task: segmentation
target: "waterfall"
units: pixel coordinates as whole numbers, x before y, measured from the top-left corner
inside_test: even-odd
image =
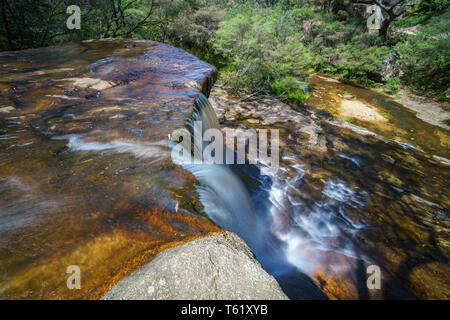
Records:
[[[191,139],[197,135],[201,135],[208,129],[221,129],[213,108],[205,96],[201,95],[195,103],[194,112],[185,129],[186,140],[180,144],[186,149],[191,150],[188,156],[194,155],[199,160],[196,164],[179,157],[172,151],[172,161],[181,165],[195,176],[199,183],[196,188],[207,215],[222,228],[235,232],[248,244],[263,267],[276,278],[285,292],[292,298],[325,298],[323,294],[311,280],[316,270],[333,261],[334,266],[348,272],[348,259],[354,259],[353,249],[349,241],[341,241],[342,233],[336,217],[346,222],[349,228],[356,230],[362,227],[352,223],[343,213],[342,202],[353,202],[358,206],[358,200],[351,190],[345,188],[340,183],[336,187],[331,180],[323,191],[324,199],[308,214],[301,204],[296,203],[290,194],[295,181],[303,179],[304,171],[297,165],[293,165],[299,175],[293,180],[286,179],[282,174],[276,174],[260,160],[257,165],[245,164],[205,164],[205,155],[200,151],[206,146],[203,140]],[[224,143],[224,150],[228,147]]]
[[[244,239],[250,247],[254,247],[258,245],[258,239],[255,235],[256,230],[254,213],[247,190],[239,179],[227,165],[199,163],[183,162],[182,159],[173,158],[173,152],[172,157],[174,162],[179,164],[192,173],[200,183],[197,187],[198,194],[206,212],[210,218],[222,228],[233,231]],[[202,93],[195,103],[194,112],[187,125],[188,134],[192,137],[193,155],[201,155],[201,159],[194,160],[204,160],[202,152],[200,151],[203,147],[202,142],[193,138],[195,134],[202,134],[209,129],[214,129],[221,130],[214,110],[206,97]],[[197,132],[194,123],[200,121],[202,125],[201,132]],[[187,145],[183,144],[186,149]]]

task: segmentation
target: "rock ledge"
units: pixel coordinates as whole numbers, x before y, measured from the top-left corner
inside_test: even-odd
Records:
[[[260,299],[288,299],[274,278],[262,269],[251,251],[241,238],[230,232],[225,233],[214,235],[192,241],[183,245],[164,251],[148,264],[120,281],[108,292],[101,298],[106,300],[127,299]]]

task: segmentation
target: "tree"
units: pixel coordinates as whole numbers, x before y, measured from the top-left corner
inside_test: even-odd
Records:
[[[130,37],[134,36],[145,28],[162,22],[156,18],[156,9],[162,6],[153,0],[0,0],[0,50],[15,50],[33,47],[43,46],[71,41],[76,41],[95,38],[120,37]],[[66,20],[68,16],[66,10],[69,5],[77,5],[81,10],[81,30],[69,30],[66,26]]]
[[[365,4],[376,5],[381,8],[383,14],[383,18],[380,24],[379,35],[384,38],[386,38],[389,27],[392,22],[399,17],[406,13],[406,11],[409,5],[407,0],[358,0],[354,3],[360,3]]]
[[[153,12],[155,5],[153,0],[144,1],[142,0],[110,0],[105,2],[105,10],[103,12],[103,16],[100,22],[99,30],[100,30],[99,38],[112,37],[125,37],[130,35],[139,28],[151,24],[150,18]],[[143,7],[147,7],[145,12],[143,11]]]

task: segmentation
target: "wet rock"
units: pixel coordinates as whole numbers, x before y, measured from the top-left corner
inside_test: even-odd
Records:
[[[381,154],[382,159],[387,162],[391,164],[394,164],[395,163],[395,159],[392,157],[386,154]]]
[[[349,94],[342,94],[338,93],[337,95],[341,98],[349,99],[353,99],[354,98],[353,95]]]
[[[264,271],[244,241],[232,232],[205,237],[165,251],[161,253],[152,261],[144,267],[118,282],[102,299],[108,300],[123,299],[244,299],[287,299],[275,279]]]
[[[346,121],[339,119],[334,119],[332,120],[326,120],[327,123],[343,128],[345,128],[349,129],[358,134],[364,136],[371,136],[376,138],[380,140],[384,139],[383,138],[375,133],[364,128],[353,124],[349,123]]]
[[[398,76],[399,74],[399,70],[398,66],[397,61],[400,57],[400,55],[397,51],[393,51],[390,55],[383,63],[384,69],[382,73],[381,72],[381,77],[382,81],[387,81],[387,80]]]
[[[435,155],[432,156],[432,158],[437,161],[438,161],[443,164],[449,166],[450,166],[450,160],[444,157],[439,156]]]
[[[282,102],[275,97],[267,96],[254,96],[250,99],[242,100],[228,96],[225,92],[214,86],[210,99],[211,104],[215,110],[218,118],[224,118],[229,121],[234,121],[237,119],[243,119],[249,117],[246,121],[250,124],[260,124],[264,126],[270,126],[289,123],[293,125],[301,138],[299,142],[309,149],[321,152],[326,152],[326,140],[322,137],[320,128],[313,119],[296,111],[290,106]]]
[[[342,116],[345,117],[355,118],[366,121],[387,121],[387,119],[381,115],[379,111],[375,108],[371,107],[360,101],[356,100],[345,100],[341,102],[339,111]]]
[[[445,124],[445,119],[448,118],[448,112],[446,111],[450,106],[449,102],[443,102],[435,101],[426,96],[421,96],[416,94],[410,90],[404,88],[400,88],[397,96],[393,99],[407,108],[414,111],[416,117],[426,122],[431,124],[448,130],[450,126]],[[446,92],[448,92],[450,98],[450,90]]]
[[[46,95],[47,97],[51,97],[56,98],[68,100],[77,100],[81,98],[76,97],[72,97],[65,95]]]
[[[110,88],[116,85],[114,82],[109,81],[105,81],[101,79],[90,78],[86,77],[87,78],[74,78],[62,79],[62,81],[73,81],[73,84],[78,87],[85,88],[91,88],[95,90],[102,90]]]
[[[181,49],[152,41],[138,41],[130,39],[105,39],[0,54],[0,65],[5,65],[0,80],[0,148],[2,155],[0,178],[13,176],[19,181],[32,182],[29,189],[43,190],[42,201],[33,202],[28,189],[19,189],[18,197],[0,196],[0,207],[17,211],[17,215],[7,212],[0,216],[0,225],[13,236],[2,237],[2,243],[12,251],[8,259],[0,259],[0,268],[3,274],[0,297],[4,299],[24,298],[55,299],[99,298],[109,289],[110,285],[145,263],[159,252],[169,247],[221,230],[207,218],[196,214],[203,211],[194,187],[194,179],[191,174],[171,161],[167,140],[167,135],[184,126],[192,115],[195,100],[202,94],[208,95],[217,73],[215,68]],[[62,275],[69,265],[78,265],[85,276],[80,290],[69,290]],[[12,216],[15,224],[9,223]]]
[[[15,110],[15,108],[11,106],[6,106],[8,107],[0,107],[0,113],[9,113],[14,110]]]

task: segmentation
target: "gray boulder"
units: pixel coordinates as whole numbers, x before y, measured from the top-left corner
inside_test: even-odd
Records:
[[[400,72],[397,61],[400,57],[400,55],[397,51],[393,51],[390,55],[386,57],[379,69],[368,73],[369,78],[375,81],[384,83],[388,80],[395,77],[399,76]]]
[[[226,232],[227,233],[205,237],[167,250],[159,254],[148,264],[120,281],[108,292],[101,298],[106,300],[127,299],[253,299],[287,299],[275,279],[262,268],[245,242],[234,233]]]
[[[389,56],[383,63],[383,70],[381,73],[381,79],[383,82],[388,80],[399,75],[399,70],[398,66],[397,61],[400,57],[400,55],[397,51],[393,51]]]

